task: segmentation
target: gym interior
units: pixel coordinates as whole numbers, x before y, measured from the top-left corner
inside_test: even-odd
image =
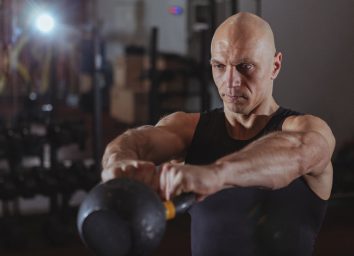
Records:
[[[60,0],[0,0],[0,239],[0,254],[6,256],[29,255],[64,255],[87,256],[95,254],[80,238],[77,226],[77,217],[79,206],[92,188],[100,182],[101,160],[105,145],[128,129],[147,124],[154,125],[162,117],[175,111],[200,112],[222,106],[211,75],[210,60],[210,42],[216,27],[230,15],[240,12],[252,12],[268,21],[274,31],[277,49],[283,53],[282,69],[274,84],[274,95],[280,105],[319,116],[329,124],[336,138],[336,148],[332,160],[334,168],[334,182],[326,216],[317,239],[314,256],[345,256],[354,255],[354,88],[354,34],[352,30],[354,1],[306,0],[288,1],[272,0]],[[167,222],[165,234],[152,255],[190,255],[189,214],[183,214]]]

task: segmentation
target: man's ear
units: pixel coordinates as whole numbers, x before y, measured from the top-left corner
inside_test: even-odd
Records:
[[[273,80],[277,77],[279,73],[281,68],[282,58],[282,54],[281,52],[277,52],[274,57],[273,67],[271,79]]]

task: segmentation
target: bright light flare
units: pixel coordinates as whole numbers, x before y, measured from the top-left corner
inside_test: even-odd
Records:
[[[42,14],[37,17],[35,22],[36,28],[40,31],[44,33],[48,33],[52,31],[55,25],[55,24],[54,20],[52,16],[48,14]]]

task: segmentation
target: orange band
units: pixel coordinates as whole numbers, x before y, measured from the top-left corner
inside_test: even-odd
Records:
[[[165,201],[164,204],[166,212],[166,219],[169,220],[174,218],[176,214],[176,211],[175,206],[172,201]]]

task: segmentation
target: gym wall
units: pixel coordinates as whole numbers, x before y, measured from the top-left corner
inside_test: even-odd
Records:
[[[354,33],[352,32],[354,1],[348,0],[335,1],[327,0],[299,0],[295,1],[267,0],[262,3],[262,15],[271,25],[275,33],[277,45],[277,50],[283,52],[283,63],[282,70],[275,83],[274,93],[280,104],[303,112],[317,115],[324,119],[331,127],[337,140],[337,149],[346,141],[354,138],[354,71]]]

